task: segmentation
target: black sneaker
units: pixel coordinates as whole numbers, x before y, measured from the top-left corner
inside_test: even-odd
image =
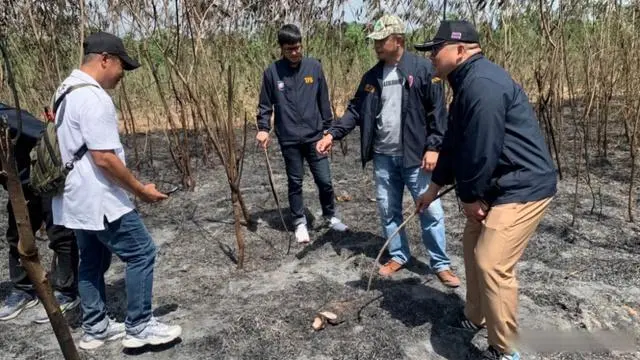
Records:
[[[494,347],[490,345],[482,354],[481,360],[520,360],[521,358],[518,352],[514,352],[511,354],[507,354],[503,353]]]
[[[475,324],[463,315],[461,315],[458,319],[448,326],[454,329],[461,330],[463,330],[471,332],[477,332],[481,330],[486,327],[484,325],[480,326]]]

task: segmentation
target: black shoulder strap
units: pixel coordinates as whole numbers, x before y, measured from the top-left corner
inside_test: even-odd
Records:
[[[66,96],[71,92],[77,89],[84,87],[91,86],[98,87],[97,85],[89,83],[81,83],[70,86],[53,104],[53,113],[56,114],[58,108],[62,103]],[[86,144],[83,144],[74,154],[74,159],[65,166],[69,169],[73,168],[72,162],[81,159],[88,150]],[[59,117],[59,121],[56,123],[56,130],[62,124],[64,115],[64,107]]]
[[[53,105],[53,112],[55,113],[62,102],[67,95],[71,92],[77,89],[84,87],[91,86],[98,87],[97,85],[89,83],[82,83],[78,84],[72,85],[57,99],[56,100]]]

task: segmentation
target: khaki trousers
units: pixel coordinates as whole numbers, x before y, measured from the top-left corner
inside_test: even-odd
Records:
[[[469,320],[478,325],[486,325],[488,333],[488,343],[500,350],[507,353],[513,350],[510,346],[517,337],[517,328],[518,284],[516,278],[516,264],[521,257],[530,239],[540,222],[552,198],[548,198],[539,201],[499,205],[492,207],[483,222],[467,219],[463,237],[463,248],[467,288],[465,314]]]

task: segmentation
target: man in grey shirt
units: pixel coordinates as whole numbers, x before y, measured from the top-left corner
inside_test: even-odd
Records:
[[[361,154],[363,167],[373,159],[377,202],[383,233],[387,237],[394,233],[403,222],[403,195],[406,187],[414,200],[427,190],[438,157],[447,123],[442,82],[434,76],[434,69],[430,61],[405,50],[404,26],[398,17],[386,15],[376,22],[374,32],[368,36],[375,40],[375,49],[380,61],[364,75],[356,93],[343,117],[334,123],[323,138],[316,146],[317,152],[324,154],[328,152],[334,139],[342,139],[359,124],[361,132]],[[442,283],[450,287],[458,287],[460,281],[450,268],[450,260],[447,254],[444,221],[444,212],[440,201],[434,201],[420,216],[422,239],[430,257],[430,266]],[[389,276],[404,267],[412,259],[406,232],[401,230],[390,242],[389,251],[391,258],[378,272],[383,276]]]

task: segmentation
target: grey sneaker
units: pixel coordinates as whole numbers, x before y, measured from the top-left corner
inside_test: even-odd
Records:
[[[78,345],[81,349],[86,350],[91,350],[96,349],[103,345],[106,342],[113,341],[125,337],[125,327],[124,323],[120,323],[113,320],[109,318],[109,323],[107,329],[103,333],[94,335],[89,334],[85,333],[82,337]]]
[[[79,296],[73,299],[62,294],[56,291],[55,294],[56,300],[60,306],[60,309],[62,314],[77,307],[80,303]],[[39,310],[34,322],[38,324],[44,324],[49,322],[49,318],[43,305]]]
[[[159,322],[153,317],[152,317],[145,328],[139,333],[135,335],[127,334],[123,340],[122,343],[125,348],[138,348],[147,345],[158,345],[170,343],[181,336],[182,330],[179,325],[167,325]]]
[[[344,232],[348,230],[348,227],[339,219],[335,217],[331,217],[329,220],[329,226],[332,230],[340,232]]]
[[[33,307],[39,304],[39,300],[36,296],[32,295],[20,290],[13,290],[10,294],[5,301],[4,306],[0,310],[0,321],[5,321],[13,319],[19,315],[23,310]]]

